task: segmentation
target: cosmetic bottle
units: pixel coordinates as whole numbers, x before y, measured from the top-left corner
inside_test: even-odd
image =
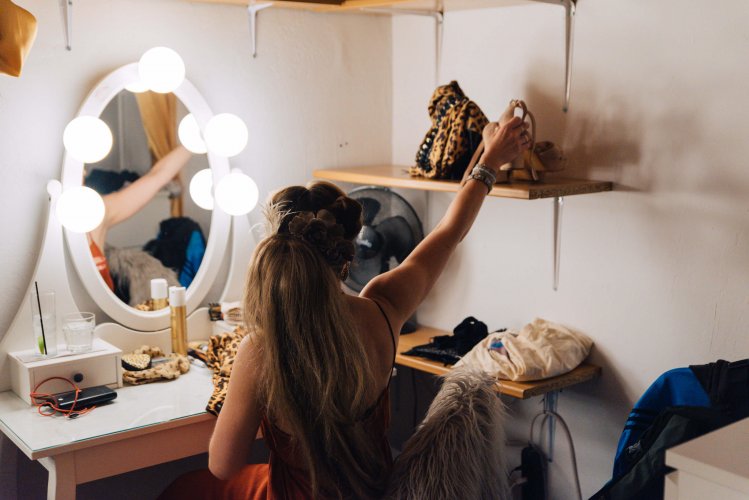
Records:
[[[171,328],[171,334],[172,352],[187,356],[187,335],[185,287],[169,287],[169,302],[171,310],[170,318]]]
[[[154,311],[166,308],[168,305],[168,285],[166,279],[151,279],[151,288],[152,310]]]

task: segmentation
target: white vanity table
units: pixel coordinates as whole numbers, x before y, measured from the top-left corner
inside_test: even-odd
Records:
[[[175,380],[117,389],[117,398],[112,402],[96,408],[90,413],[71,419],[61,416],[45,417],[38,414],[36,407],[28,405],[11,391],[0,392],[0,429],[29,459],[38,460],[49,472],[47,499],[69,500],[75,498],[76,485],[206,452],[216,418],[204,410],[213,388],[210,369],[191,365],[190,370]]]
[[[37,460],[49,471],[48,499],[75,499],[76,485],[162,463],[206,452],[216,417],[204,411],[214,387],[210,370],[194,365],[176,380],[118,388],[116,400],[71,420],[62,416],[44,417],[10,390],[10,365],[8,353],[31,348],[33,337],[29,300],[24,300],[9,330],[0,334],[0,431],[30,459]],[[63,228],[54,211],[61,192],[82,184],[84,165],[66,153],[60,181],[51,180],[46,189],[50,197],[48,218],[40,256],[25,296],[35,290],[35,282],[56,294],[58,329],[64,313],[80,311],[71,288],[76,288],[79,296],[87,294],[103,313],[97,319],[96,335],[126,353],[145,344],[170,352],[169,308],[151,312],[137,310],[122,302],[104,282],[92,259],[86,235]],[[200,267],[187,291],[188,340],[206,339],[213,332],[205,306],[208,302],[228,302],[240,299],[245,274],[255,242],[247,216],[232,216],[217,208],[210,215],[210,233]],[[104,78],[89,94],[79,111],[78,116],[99,116],[110,101],[137,78],[137,64],[132,63],[117,69]],[[196,120],[201,130],[213,115],[205,100],[191,83],[186,80],[173,92]],[[230,172],[228,159],[209,152],[207,156],[214,185]],[[74,271],[66,264],[73,261]],[[220,292],[213,290],[218,283]]]

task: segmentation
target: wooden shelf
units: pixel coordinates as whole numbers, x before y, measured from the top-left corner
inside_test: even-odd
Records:
[[[310,10],[318,12],[335,12],[368,9],[387,8],[396,10],[400,9],[408,11],[433,11],[436,5],[434,0],[312,0],[305,1],[289,0],[273,0],[274,7]],[[550,0],[447,0],[444,4],[444,11],[453,11],[503,7],[517,5],[526,5],[530,3],[558,3],[558,1]],[[251,4],[251,0],[190,0],[204,3],[229,4],[247,6]]]
[[[259,11],[271,6],[290,9],[299,9],[317,12],[365,12],[378,15],[421,15],[433,17],[435,22],[436,48],[436,60],[435,83],[440,81],[441,50],[443,36],[444,12],[492,8],[543,3],[565,7],[565,85],[563,111],[567,112],[569,105],[571,77],[571,55],[573,23],[577,0],[441,0],[437,2],[433,0],[188,0],[206,3],[240,5],[246,7],[250,15],[250,33],[252,41],[252,54],[254,58],[257,54],[256,41],[256,18]]]
[[[460,188],[459,181],[435,180],[409,176],[407,167],[401,166],[383,166],[356,167],[314,170],[313,177],[335,181],[391,187],[446,192],[457,192]],[[549,198],[612,191],[612,182],[559,178],[550,176],[549,180],[537,183],[515,181],[508,184],[496,184],[489,196],[529,200],[534,199]]]
[[[569,373],[555,377],[536,381],[519,382],[504,380],[498,383],[498,392],[515,398],[524,399],[569,387],[599,377],[601,372],[601,367],[587,363],[583,363]],[[450,366],[423,358],[401,354],[416,346],[429,343],[431,337],[450,334],[450,332],[428,327],[420,327],[416,332],[400,336],[399,344],[396,359],[397,364],[436,375],[443,375],[449,372]]]

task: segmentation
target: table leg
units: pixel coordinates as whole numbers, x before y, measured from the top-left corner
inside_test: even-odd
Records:
[[[76,494],[75,460],[73,454],[64,454],[53,457],[45,457],[38,460],[49,471],[47,498],[49,500],[75,500]]]

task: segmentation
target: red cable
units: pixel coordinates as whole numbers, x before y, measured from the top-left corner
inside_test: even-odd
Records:
[[[55,376],[56,377],[50,377],[38,383],[30,394],[31,400],[41,400],[41,402],[34,401],[34,405],[37,406],[38,413],[43,416],[53,416],[57,412],[61,413],[67,417],[71,418],[79,416],[89,412],[95,408],[94,406],[80,410],[75,409],[81,389],[73,382],[67,378]],[[68,383],[73,387],[75,394],[72,406],[69,410],[61,409],[53,404],[54,398],[54,394],[42,393],[37,392],[40,386],[49,381],[55,379],[64,381]],[[46,407],[50,408],[55,411],[51,413],[46,413],[41,410]]]

